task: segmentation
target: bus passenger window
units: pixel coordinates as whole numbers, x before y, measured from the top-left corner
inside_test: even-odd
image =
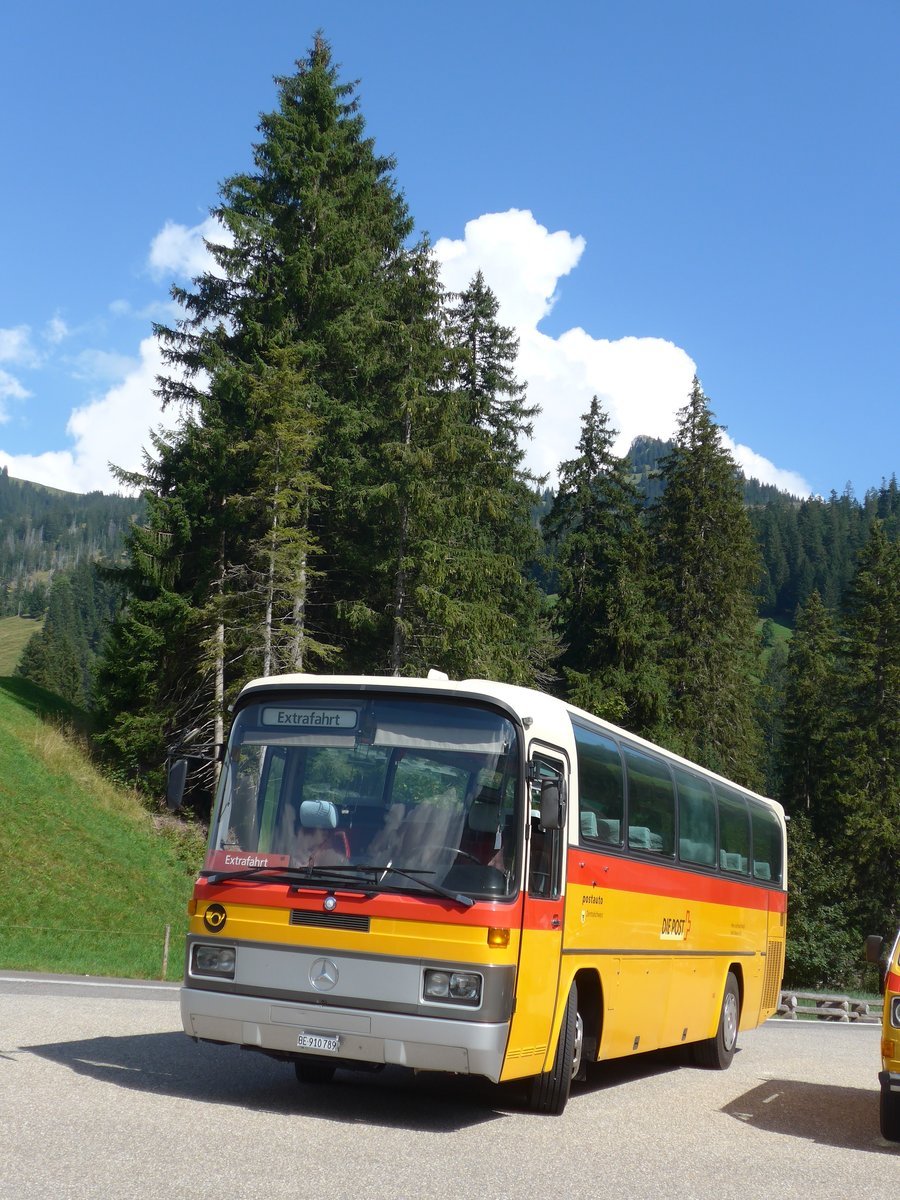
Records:
[[[714,867],[716,860],[716,803],[711,782],[679,767],[673,767],[677,789],[679,824],[679,858],[684,862]]]
[[[672,778],[665,763],[626,747],[625,752],[626,771],[628,786],[628,847],[633,849],[674,856],[675,820],[675,793]]]
[[[613,739],[573,723],[573,729],[576,743],[578,778],[579,826],[582,840],[589,842],[595,841],[612,845],[621,845],[623,820],[623,772],[618,747]]]
[[[746,803],[742,796],[721,785],[716,784],[719,814],[719,865],[722,870],[743,875],[749,874],[750,851],[750,837],[749,816]]]
[[[753,850],[753,875],[756,880],[780,884],[782,877],[782,839],[780,826],[774,813],[753,804],[751,808],[752,842]]]

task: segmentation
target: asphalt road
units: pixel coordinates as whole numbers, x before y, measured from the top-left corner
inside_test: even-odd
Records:
[[[680,1198],[811,1200],[895,1200],[900,1193],[900,1146],[882,1141],[878,1128],[878,1027],[775,1022],[743,1036],[731,1070],[711,1073],[688,1066],[681,1050],[594,1066],[588,1082],[577,1086],[562,1118],[534,1116],[523,1109],[517,1089],[390,1068],[377,1075],[339,1073],[331,1086],[300,1086],[290,1067],[236,1048],[196,1045],[181,1032],[176,987],[0,973],[0,1194],[1,1200],[214,1197],[218,1200],[372,1200],[433,1197],[437,1200]]]

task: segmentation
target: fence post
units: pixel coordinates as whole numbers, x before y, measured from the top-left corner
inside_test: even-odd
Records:
[[[169,951],[171,926],[168,923],[165,928],[162,969],[162,980],[166,980],[167,972]]]

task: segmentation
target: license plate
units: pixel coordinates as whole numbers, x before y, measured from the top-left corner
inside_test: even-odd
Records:
[[[301,1032],[298,1038],[298,1048],[320,1052],[335,1052],[339,1050],[341,1036],[337,1035]]]

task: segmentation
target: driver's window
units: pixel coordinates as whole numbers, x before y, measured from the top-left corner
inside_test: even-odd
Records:
[[[545,830],[540,823],[541,785],[544,779],[562,781],[564,777],[563,763],[548,757],[536,756],[533,761],[534,768],[530,794],[531,803],[530,822],[530,847],[528,887],[530,895],[551,899],[559,898],[561,887],[561,848],[564,830]]]

